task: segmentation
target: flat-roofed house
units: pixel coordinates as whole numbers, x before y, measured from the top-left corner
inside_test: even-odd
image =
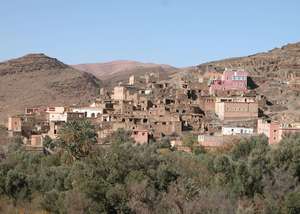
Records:
[[[141,144],[147,144],[149,140],[149,134],[148,130],[133,130],[132,133],[131,137],[133,138],[136,143]]]
[[[30,140],[30,146],[35,147],[43,147],[43,136],[41,135],[31,135]]]
[[[253,133],[253,128],[241,127],[222,127],[222,135],[252,135]]]
[[[21,132],[22,130],[22,117],[18,116],[11,116],[13,117],[9,117],[8,120],[8,131],[13,132]]]
[[[221,78],[222,79],[214,80],[212,81],[210,87],[209,91],[210,95],[220,95],[229,94],[233,92],[237,94],[245,94],[248,90],[247,91],[247,86],[248,72],[240,69],[238,70],[225,70]]]
[[[50,122],[53,121],[62,121],[66,122],[67,120],[67,115],[65,113],[65,109],[66,111],[65,107],[48,107],[46,111],[48,114],[48,118]]]
[[[80,113],[85,114],[83,115],[87,118],[100,118],[103,113],[103,108],[101,107],[80,107],[78,108],[73,108],[73,113]]]
[[[255,98],[249,97],[232,97],[230,98],[216,98],[215,108],[215,112],[221,120],[242,120],[257,119],[258,115],[258,104]]]

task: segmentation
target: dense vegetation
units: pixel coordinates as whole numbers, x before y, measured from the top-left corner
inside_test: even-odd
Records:
[[[2,151],[0,167],[0,213],[14,213],[18,210],[25,210],[31,213],[35,211],[43,211],[51,213],[236,213],[240,214],[263,213],[300,213],[300,193],[299,189],[300,167],[300,135],[287,136],[277,147],[270,147],[267,143],[267,139],[262,136],[250,138],[222,151],[209,152],[197,151],[190,154],[170,150],[166,139],[162,144],[136,145],[125,131],[121,130],[116,133],[109,139],[111,146],[104,147],[95,145],[96,135],[91,125],[86,122],[75,123],[67,123],[56,142],[46,139],[46,146],[52,150],[56,150],[55,154],[30,153],[24,150],[18,139],[10,145],[7,151]]]

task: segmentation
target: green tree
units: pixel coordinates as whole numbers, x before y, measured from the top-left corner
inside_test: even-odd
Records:
[[[160,143],[159,147],[162,148],[164,148],[171,149],[171,145],[169,137],[163,137],[159,143]]]
[[[233,180],[234,176],[234,167],[232,161],[229,156],[223,155],[219,155],[221,156],[217,156],[214,161],[214,166],[215,172],[219,174],[219,176],[215,178],[222,178],[223,176],[221,175],[224,175],[224,180],[225,183],[230,182]]]
[[[197,144],[197,137],[194,135],[189,133],[189,134],[184,135],[183,138],[183,145],[188,147],[192,149],[190,150],[193,150],[195,145]]]
[[[52,140],[49,136],[45,136],[45,138],[43,140],[43,146],[51,150],[52,150],[57,146],[54,140]]]
[[[64,202],[64,193],[60,192],[56,190],[52,190],[48,192],[47,192],[44,194],[40,203],[40,205],[44,210],[53,213],[58,213],[56,214],[65,213]]]
[[[300,191],[295,191],[297,192],[292,192],[287,195],[285,201],[284,209],[284,213],[291,214],[299,214],[300,212]]]
[[[85,157],[89,154],[91,150],[93,145],[97,142],[97,135],[95,131],[94,126],[91,125],[91,123],[85,120],[78,120],[80,121],[75,121],[67,122],[58,133],[58,139],[59,145],[67,151],[73,158],[78,159]]]
[[[231,155],[233,160],[244,159],[244,160],[247,159],[253,149],[257,147],[266,147],[268,146],[268,142],[266,137],[262,135],[261,135],[257,137],[252,137],[249,139],[243,139],[233,147],[231,151]]]
[[[5,183],[5,188],[6,194],[16,202],[18,200],[22,200],[29,199],[30,195],[30,188],[28,180],[25,174],[22,173],[17,171],[18,170],[9,170],[7,174],[6,180]]]
[[[113,136],[110,136],[108,140],[109,140],[109,143],[115,144],[119,145],[117,144],[134,143],[134,141],[131,136],[131,132],[124,129],[118,129],[111,135]]]

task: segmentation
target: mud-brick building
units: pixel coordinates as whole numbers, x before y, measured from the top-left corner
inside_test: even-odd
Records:
[[[197,103],[204,112],[210,111],[211,112],[215,112],[215,97],[209,96],[203,96],[198,98]]]
[[[49,137],[53,139],[57,138],[58,134],[60,129],[64,126],[65,122],[61,121],[51,121],[49,124],[49,130],[47,134]]]
[[[153,130],[153,134],[154,138],[160,138],[166,136],[170,136],[174,134],[180,135],[182,132],[182,122],[179,117],[178,115],[164,115],[166,116],[162,116],[150,117],[149,120],[151,130]]]
[[[25,115],[35,115],[45,113],[47,109],[42,107],[31,107],[29,108],[25,108]]]
[[[134,140],[136,143],[141,144],[147,144],[149,141],[149,131],[145,129],[146,130],[140,129],[142,130],[136,130],[132,131],[132,135],[131,136]]]
[[[115,109],[114,113],[116,114],[131,115],[132,115],[134,110],[134,106],[133,101],[119,100],[120,101],[116,101],[114,105],[114,111]]]
[[[66,108],[64,107],[48,107],[46,111],[48,114],[48,119],[50,122],[53,121],[62,121],[66,122],[67,120],[67,115],[64,113],[67,112]]]
[[[112,98],[114,100],[137,100],[138,98],[138,90],[135,86],[123,85],[125,86],[120,85],[122,86],[118,86],[114,87]]]
[[[226,98],[216,98],[215,108],[215,112],[218,116],[220,120],[250,120],[257,119],[258,117],[258,104],[254,97],[232,97],[228,98],[224,97]]]
[[[7,128],[8,126],[8,131],[14,133],[23,131],[22,130],[22,117],[18,116],[13,116],[8,118],[8,123]]]
[[[151,108],[153,106],[153,102],[151,101],[152,100],[144,96],[140,96],[138,101],[135,104],[136,110],[141,111],[148,111],[150,107]]]
[[[43,147],[43,136],[41,135],[31,135],[29,144],[26,144],[33,147]]]

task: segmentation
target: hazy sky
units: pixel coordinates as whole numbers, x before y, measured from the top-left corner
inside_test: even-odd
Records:
[[[100,62],[123,59],[170,64],[176,66],[188,66],[222,58],[252,54],[261,51],[265,51],[288,43],[300,41],[300,0],[294,0],[190,0],[0,0],[0,61],[21,56],[27,53],[36,52],[42,52],[52,57],[56,57],[66,63],[73,64],[91,62]]]

